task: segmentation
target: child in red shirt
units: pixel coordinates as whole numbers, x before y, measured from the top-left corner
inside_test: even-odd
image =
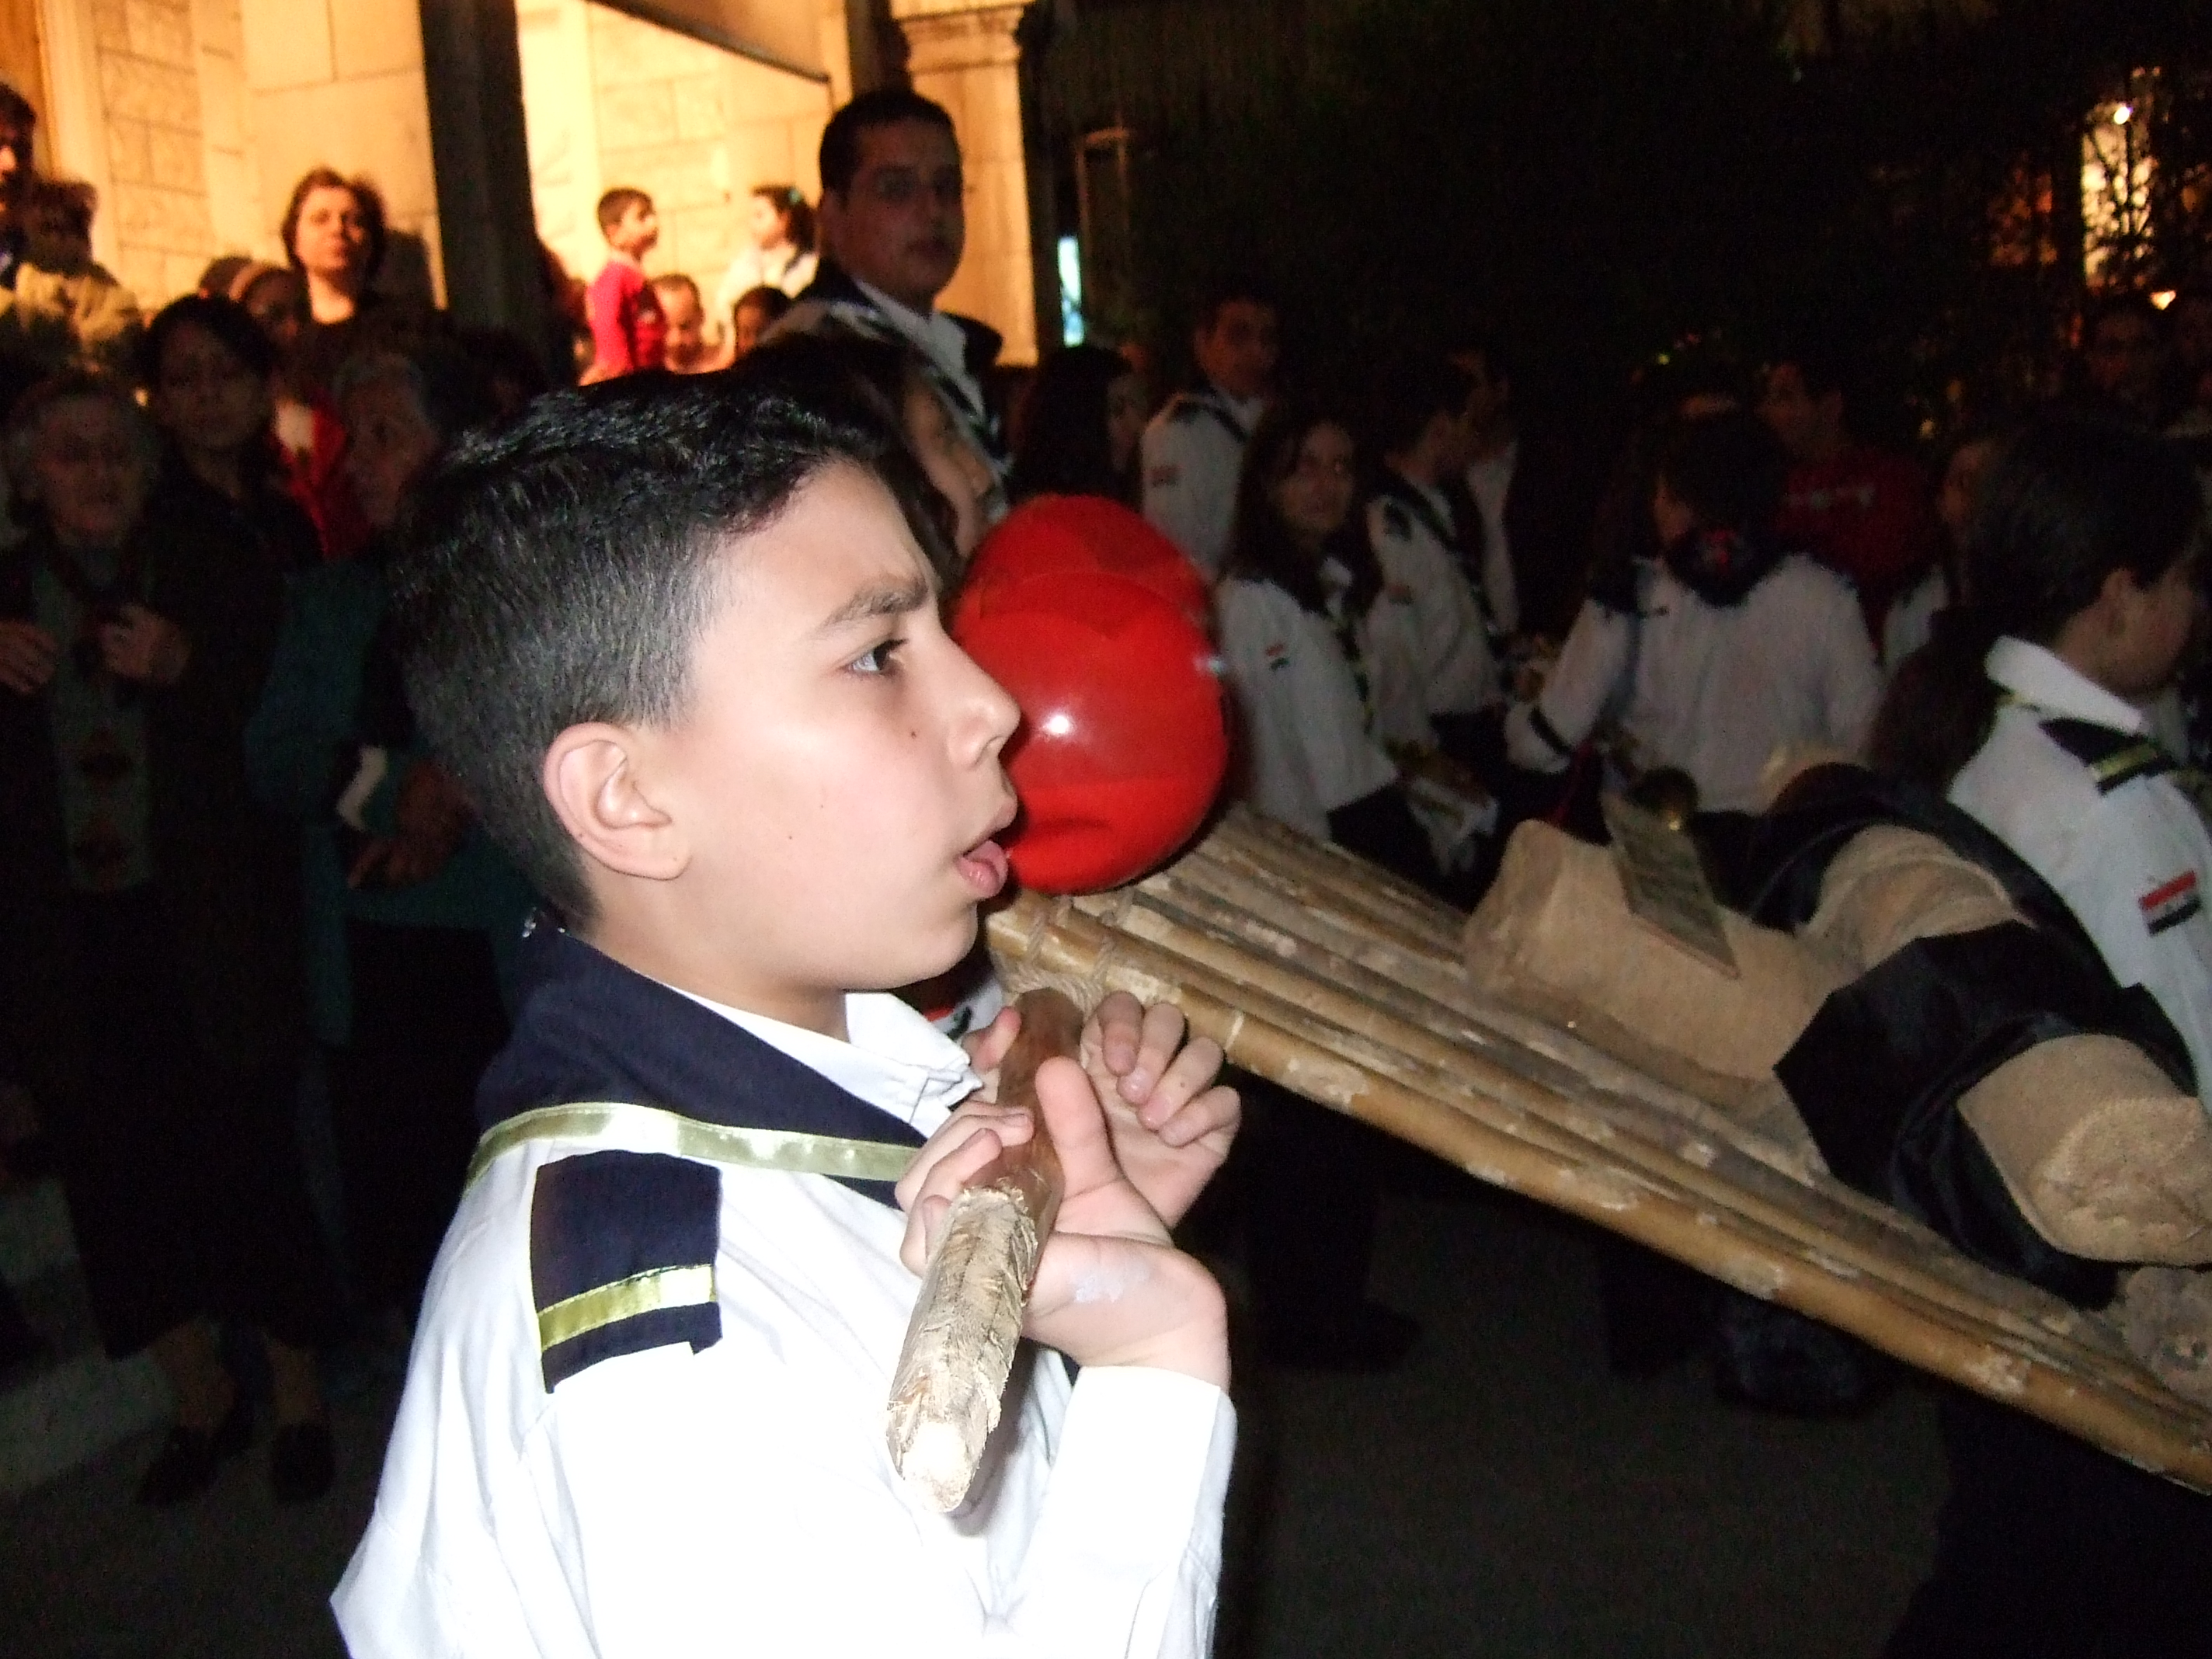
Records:
[[[662,365],[665,325],[660,305],[644,272],[641,260],[658,241],[658,219],[651,197],[635,188],[620,187],[605,191],[598,204],[597,216],[611,254],[587,290],[587,309],[595,349],[595,360],[587,378],[594,382]]]

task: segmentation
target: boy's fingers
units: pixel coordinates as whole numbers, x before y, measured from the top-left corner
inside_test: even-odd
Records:
[[[1145,1010],[1139,1051],[1133,1066],[1121,1075],[1118,1090],[1125,1101],[1133,1103],[1143,1102],[1168,1072],[1185,1035],[1186,1023],[1181,1009],[1163,1001]]]
[[[1021,1029],[1019,1009],[1009,1004],[981,1031],[971,1032],[962,1042],[968,1052],[971,1066],[980,1074],[992,1073],[1001,1065]]]
[[[1241,1121],[1241,1099],[1235,1089],[1218,1085],[1193,1097],[1157,1127],[1156,1133],[1163,1144],[1174,1148],[1182,1148],[1215,1133],[1233,1133]]]
[[[1115,991],[1102,1000],[1093,1012],[1090,1024],[1096,1030],[1097,1052],[1109,1072],[1117,1077],[1126,1075],[1139,1059],[1146,1012],[1134,996],[1126,992]]]
[[[1148,1127],[1158,1130],[1176,1115],[1184,1105],[1212,1085],[1219,1072],[1224,1057],[1220,1048],[1210,1039],[1194,1039],[1175,1057],[1160,1079],[1139,1105],[1138,1118]]]
[[[931,1191],[955,1192],[1006,1146],[1025,1143],[1032,1133],[1029,1113],[978,1103],[963,1107],[924,1145],[894,1188],[900,1204],[910,1206],[922,1193]],[[989,1149],[978,1152],[978,1144],[988,1136]]]

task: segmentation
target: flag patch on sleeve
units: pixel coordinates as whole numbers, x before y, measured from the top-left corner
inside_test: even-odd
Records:
[[[2183,923],[2199,914],[2202,908],[2197,878],[2193,870],[2185,872],[2158,885],[2138,899],[2139,907],[2149,933],[2155,935]]]
[[[1289,666],[1290,651],[1287,643],[1278,641],[1266,647],[1262,654],[1269,670],[1279,670]]]

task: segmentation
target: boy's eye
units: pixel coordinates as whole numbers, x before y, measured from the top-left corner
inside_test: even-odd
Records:
[[[849,665],[854,672],[873,675],[886,675],[896,672],[893,658],[904,643],[904,640],[895,638],[880,642],[857,659]]]

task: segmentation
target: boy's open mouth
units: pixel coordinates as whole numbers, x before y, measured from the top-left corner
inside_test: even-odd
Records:
[[[1017,813],[1017,808],[1011,801],[984,838],[955,860],[962,875],[981,900],[994,896],[1003,889],[1009,877],[1009,861],[1006,853],[996,837],[1011,825]]]

